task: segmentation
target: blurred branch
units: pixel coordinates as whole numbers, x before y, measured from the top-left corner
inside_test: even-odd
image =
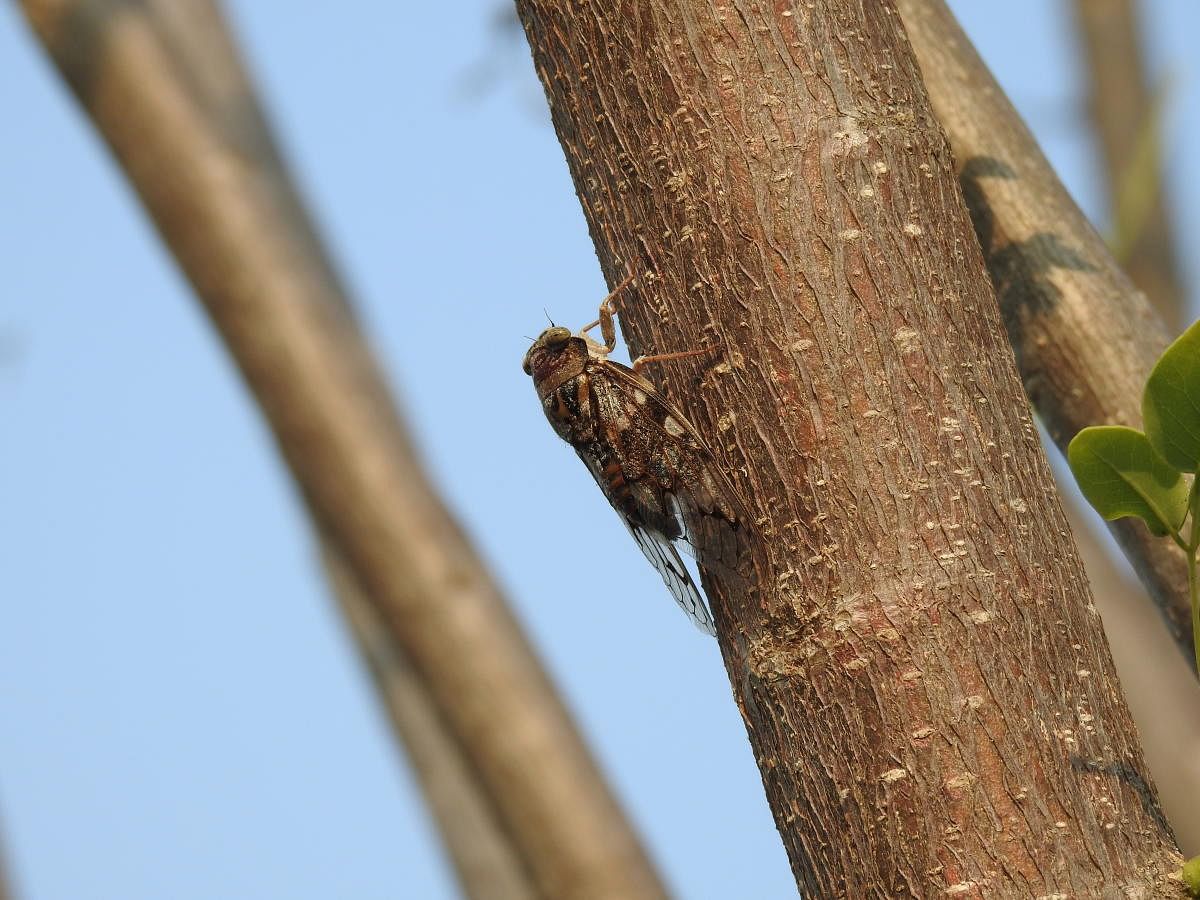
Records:
[[[382,617],[359,587],[353,575],[331,541],[324,540],[323,549],[330,582],[367,663],[395,731],[401,739],[425,797],[437,821],[465,894],[475,900],[513,900],[538,896],[517,853],[473,775],[469,762],[448,732],[437,709]]]
[[[497,819],[463,755],[390,629],[371,605],[332,539],[321,533],[321,549],[330,584],[372,677],[393,729],[409,759],[465,894],[475,900],[520,900],[538,896],[516,850]],[[229,33],[215,5],[207,2],[172,3],[154,0],[145,8],[160,40],[170,48],[186,72],[195,99],[204,106],[226,138],[244,147],[244,152],[261,160],[259,172],[281,204],[278,227],[307,248],[306,255],[335,289],[321,292],[319,299],[352,320],[354,311],[289,174]],[[387,418],[392,412],[381,408],[379,416]]]
[[[0,900],[13,900],[16,896],[13,891],[9,875],[9,870],[4,852],[5,847],[0,847]]]
[[[430,797],[446,786],[491,811],[491,841],[508,847],[521,872],[496,875],[521,897],[658,897],[665,894],[655,872],[490,576],[428,482],[365,340],[349,315],[344,292],[297,196],[217,11],[211,4],[133,3],[117,0],[24,0],[22,5],[35,31],[113,152],[216,325],[264,413],[319,526],[329,537],[329,555],[368,601],[389,634],[387,651],[373,643],[370,658],[406,662],[388,668],[393,689],[407,666],[415,676],[405,692],[389,690],[390,710],[415,755],[430,762],[429,740],[457,748],[463,762],[433,774],[419,767]],[[461,815],[438,820],[455,859],[473,858],[478,830],[463,831]],[[409,732],[441,725],[440,738]],[[439,813],[455,805],[448,799],[432,803]]]
[[[1137,3],[1132,0],[1074,0],[1073,6],[1081,42],[1089,92],[1089,109],[1104,163],[1110,207],[1114,253],[1134,283],[1144,291],[1172,333],[1182,328],[1182,303],[1185,298],[1163,192],[1162,165],[1162,114],[1169,93],[1164,85],[1156,93],[1150,90],[1140,44],[1141,31]]]
[[[1028,130],[942,0],[896,0],[934,108],[950,140],[959,166],[960,181],[993,281],[1025,389],[1055,443],[1062,449],[1081,428],[1095,424],[1140,425],[1140,401],[1146,375],[1169,339],[1162,321],[1117,265],[1105,245],[1062,186]],[[1113,522],[1112,530],[1164,617],[1180,650],[1191,658],[1192,638],[1184,554],[1170,543],[1153,537],[1139,521]]]

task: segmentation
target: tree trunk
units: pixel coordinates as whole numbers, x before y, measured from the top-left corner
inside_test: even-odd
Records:
[[[715,346],[714,358],[666,363],[659,381],[724,458],[750,510],[733,568],[710,534],[698,550],[728,672],[798,884],[808,896],[1104,896],[1135,888],[1153,896],[1179,895],[1176,847],[1156,800],[1017,375],[943,134],[934,118],[892,2],[710,4],[701,0],[517,0],[594,242],[612,284],[630,267],[638,276],[637,297],[622,304],[625,334],[638,354]]]

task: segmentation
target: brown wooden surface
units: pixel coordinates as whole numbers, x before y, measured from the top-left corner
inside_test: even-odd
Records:
[[[1162,805],[1185,857],[1200,852],[1200,811],[1194,799],[1200,795],[1200,684],[1194,676],[1191,662],[1173,651],[1173,642],[1150,605],[1140,582],[1115,561],[1108,543],[1097,540],[1093,511],[1072,494],[1063,499],[1081,557],[1089,577],[1120,680],[1121,687],[1135,721],[1150,771],[1158,788]]]
[[[666,891],[486,569],[425,477],[364,338],[347,312],[344,294],[269,138],[255,99],[229,52],[198,53],[192,28],[221,27],[214,7],[206,4],[197,23],[194,4],[114,2],[110,0],[27,0],[21,5],[42,42],[112,150],[168,246],[195,288],[270,423],[274,436],[332,550],[372,605],[417,677],[422,694],[463,759],[478,800],[490,806],[502,840],[512,846],[534,894],[550,898],[657,898]]]
[[[1080,428],[1101,424],[1141,425],[1140,402],[1146,376],[1170,339],[1165,327],[1147,301],[1115,263],[1103,241],[1066,192],[1031,135],[942,0],[897,0],[933,106],[953,148],[963,189],[989,268],[1025,389],[1055,443],[1063,450]],[[1185,555],[1170,541],[1152,536],[1139,520],[1125,519],[1112,524],[1113,533],[1162,613],[1182,653],[1194,658]]]
[[[1150,896],[1179,896],[1169,877],[1179,858],[1153,791],[1029,413],[944,138],[931,112],[896,11],[888,1],[797,4],[519,0],[518,7],[596,246],[611,285],[630,267],[639,277],[638,297],[621,308],[634,354],[717,345],[714,359],[670,362],[654,375],[726,460],[755,517],[735,572],[714,563],[712,542],[700,547],[729,674],[798,883],[808,896],[1104,896],[1131,886]]]

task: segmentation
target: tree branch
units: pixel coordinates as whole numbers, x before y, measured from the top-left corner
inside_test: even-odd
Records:
[[[1184,326],[1182,311],[1186,294],[1182,285],[1163,190],[1160,140],[1162,96],[1155,98],[1150,91],[1140,43],[1141,33],[1137,4],[1130,0],[1075,0],[1072,4],[1077,22],[1089,94],[1089,109],[1103,159],[1117,258],[1134,283],[1146,293],[1157,312],[1173,333]]]
[[[0,845],[0,900],[12,900],[16,896],[13,891],[10,874],[11,870],[9,866],[4,854],[4,847]]]
[[[342,290],[289,181],[231,48],[221,61],[197,52],[187,29],[177,29],[185,5],[104,0],[23,0],[25,15],[111,148],[215,323],[264,412],[317,522],[386,625],[437,712],[422,727],[438,720],[468,765],[472,784],[459,784],[488,806],[539,897],[662,897],[665,890],[492,580],[426,478],[393,406],[386,384],[350,316]],[[208,7],[200,16],[220,30],[216,8]]]
[[[623,326],[634,354],[716,346],[717,359],[668,362],[660,382],[726,458],[749,509],[731,550],[728,529],[697,528],[704,585],[714,605],[725,663],[797,881],[807,896],[1097,896],[1117,885],[1137,885],[1153,896],[1181,896],[1169,878],[1179,858],[1155,797],[1016,372],[945,144],[893,5],[876,0],[798,4],[519,0],[518,6],[597,251],[612,284],[630,267],[639,277],[638,297],[622,305]]]
[[[1061,185],[1031,135],[942,0],[897,0],[933,106],[953,146],[963,191],[993,281],[1025,389],[1055,443],[1063,450],[1080,428],[1098,424],[1141,425],[1140,402],[1145,379],[1169,339],[1161,320],[1116,264],[1106,246]],[[1164,616],[1181,652],[1193,656],[1185,555],[1168,542],[1155,537],[1139,522],[1125,519],[1111,524],[1115,536]]]
[[[475,900],[520,900],[539,896],[516,848],[489,803],[463,752],[454,740],[418,674],[414,672],[390,628],[360,587],[331,540],[321,543],[330,582],[372,675],[396,734],[400,739],[454,864],[455,872],[465,895]]]
[[[1088,509],[1085,504],[1064,499],[1072,529],[1095,594],[1095,602],[1102,618],[1125,696],[1135,720],[1148,763],[1159,791],[1164,809],[1186,857],[1200,851],[1200,810],[1194,802],[1200,791],[1200,683],[1193,677],[1189,660],[1169,651],[1173,642],[1144,599],[1144,587],[1114,563],[1108,549],[1100,544],[1081,515]]]

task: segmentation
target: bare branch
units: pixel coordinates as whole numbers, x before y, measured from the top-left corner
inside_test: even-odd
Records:
[[[1200,852],[1200,811],[1193,799],[1200,794],[1200,682],[1192,676],[1189,660],[1168,650],[1174,644],[1145,599],[1144,587],[1113,562],[1109,548],[1098,541],[1085,516],[1092,519],[1090,508],[1073,493],[1064,496],[1064,504],[1080,554],[1086,568],[1125,695],[1138,728],[1148,764],[1160,791],[1163,806],[1185,856]]]
[[[0,846],[0,900],[14,900],[15,896],[10,879],[10,871],[4,853],[4,847]]]
[[[388,628],[434,706],[447,736],[460,750],[474,784],[459,784],[488,807],[540,897],[662,897],[665,890],[488,573],[426,479],[362,336],[346,313],[344,294],[304,216],[231,48],[223,60],[199,53],[178,27],[185,4],[120,2],[116,0],[25,0],[22,5],[34,29],[111,148],[219,330],[273,429],[280,451],[290,466],[320,527]],[[196,15],[221,28],[215,7]]]
[[[404,747],[454,863],[455,872],[466,895],[474,900],[521,900],[539,896],[520,857],[482,791],[468,760],[451,736],[419,675],[413,670],[388,625],[356,583],[354,576],[328,540],[323,545],[330,581],[370,669],[393,726]]]
[[[1183,305],[1186,295],[1182,285],[1163,191],[1161,141],[1165,88],[1160,88],[1156,97],[1149,87],[1140,42],[1139,5],[1132,0],[1074,0],[1073,5],[1086,70],[1091,118],[1096,131],[1105,168],[1115,255],[1134,283],[1146,293],[1157,312],[1173,333],[1183,327]]]

